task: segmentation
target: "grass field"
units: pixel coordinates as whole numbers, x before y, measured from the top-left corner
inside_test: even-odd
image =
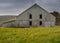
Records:
[[[0,28],[0,43],[60,43],[60,26],[55,26],[57,27],[45,27],[31,28]]]

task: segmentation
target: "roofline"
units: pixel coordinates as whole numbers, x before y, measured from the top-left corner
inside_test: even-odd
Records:
[[[48,11],[36,3],[34,3],[34,4],[25,10],[17,16],[17,17],[21,15],[25,12],[31,8],[35,5],[37,5],[37,6],[45,11],[50,14]],[[53,16],[55,17],[54,14]],[[51,13],[51,15],[52,15],[52,14]]]
[[[26,9],[17,16],[17,17],[24,13],[26,11],[33,7],[36,3],[34,4],[28,8]]]
[[[41,7],[36,3],[34,4],[25,10],[17,16],[17,17],[24,13],[26,11],[33,7],[35,5],[39,6],[41,8],[47,12],[49,11],[47,11]]]

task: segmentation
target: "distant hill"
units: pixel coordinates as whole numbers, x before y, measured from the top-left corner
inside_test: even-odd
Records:
[[[11,21],[16,19],[16,16],[8,15],[4,16],[0,16],[0,25],[5,22]]]

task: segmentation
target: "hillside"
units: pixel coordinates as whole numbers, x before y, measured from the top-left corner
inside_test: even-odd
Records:
[[[46,27],[32,28],[0,28],[0,43],[60,43],[60,26],[56,27],[58,26],[54,27]]]
[[[16,16],[8,15],[4,15],[6,16],[0,16],[0,27],[1,27],[3,23],[10,21],[12,21],[16,19]]]

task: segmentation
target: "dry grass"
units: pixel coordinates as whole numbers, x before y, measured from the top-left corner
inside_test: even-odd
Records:
[[[45,27],[31,28],[0,28],[0,43],[60,43],[60,26],[56,26],[54,27]]]

